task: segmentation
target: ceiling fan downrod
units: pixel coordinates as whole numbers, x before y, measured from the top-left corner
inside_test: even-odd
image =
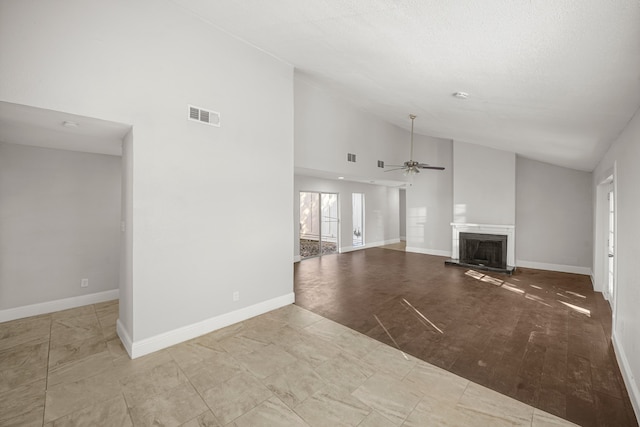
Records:
[[[414,125],[414,121],[417,116],[413,114],[410,114],[409,116],[411,120],[411,137],[410,158],[410,162],[413,162],[413,143]]]

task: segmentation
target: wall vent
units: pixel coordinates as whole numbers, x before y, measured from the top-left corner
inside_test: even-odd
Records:
[[[356,162],[356,154],[350,153],[348,153],[347,160],[349,162]]]
[[[378,160],[377,163],[379,168],[384,168],[384,161],[382,161]]]
[[[208,124],[213,126],[220,127],[220,113],[210,110],[203,109],[192,105],[188,105],[188,119],[192,121],[196,121],[202,123]]]

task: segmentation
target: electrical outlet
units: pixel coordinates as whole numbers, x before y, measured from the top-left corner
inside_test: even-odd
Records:
[[[81,287],[84,288],[88,287],[89,286],[89,282],[88,278],[83,278],[81,281]]]
[[[239,291],[235,291],[234,293],[233,291],[233,295],[232,298],[234,302],[239,301],[240,295],[239,296]]]

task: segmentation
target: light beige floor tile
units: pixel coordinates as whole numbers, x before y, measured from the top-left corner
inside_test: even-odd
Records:
[[[107,350],[107,346],[105,341],[102,336],[95,336],[88,339],[74,342],[62,345],[52,345],[49,354],[49,369],[55,369],[65,364],[79,360],[89,356],[103,352]]]
[[[198,392],[201,393],[241,373],[246,372],[244,368],[236,361],[234,357],[226,353],[220,353],[216,352],[213,356],[199,363],[188,366],[184,371],[187,376]]]
[[[245,327],[243,321],[217,330],[201,336],[194,339],[194,342],[216,350],[218,350],[219,346],[219,342],[225,339],[236,335],[242,331]]]
[[[107,347],[113,359],[113,360],[117,359],[121,357],[128,357],[128,354],[125,349],[120,338],[115,338],[106,342]]]
[[[169,348],[169,352],[173,358],[182,369],[186,368],[192,364],[196,364],[215,355],[220,352],[198,343],[193,340],[176,345]]]
[[[207,410],[206,412],[184,423],[181,427],[217,427],[222,426],[210,410]]]
[[[301,329],[311,325],[323,319],[324,318],[307,310],[292,304],[271,312],[267,313],[269,317],[282,322],[296,329]]]
[[[111,427],[124,427],[133,426],[124,399],[121,395],[115,398],[99,402],[93,405],[86,407],[53,421],[50,426],[54,427],[92,426]]]
[[[278,370],[283,368],[297,361],[297,359],[278,346],[271,344],[257,351],[247,354],[237,355],[236,358],[244,368],[251,372],[257,377],[263,379],[274,373]]]
[[[87,305],[65,310],[52,313],[51,316],[53,321],[58,321],[88,316],[96,316],[95,306],[91,305]]]
[[[128,355],[118,358],[113,361],[114,367],[116,370],[118,378],[122,378],[140,373],[169,362],[174,361],[168,350],[162,350],[134,359],[130,359]]]
[[[118,299],[94,304],[94,309],[96,313],[99,318],[106,314],[114,314],[112,313],[119,314],[119,303]]]
[[[42,410],[44,404],[44,400],[46,383],[44,378],[15,388],[11,390],[0,393],[0,402],[3,402],[0,406],[0,421],[5,421],[28,415],[32,412]]]
[[[341,351],[338,347],[329,342],[323,340],[319,340],[305,335],[301,335],[298,340],[283,340],[278,343],[283,349],[298,359],[304,361],[310,365],[316,367],[339,355]]]
[[[108,371],[73,383],[63,383],[49,388],[46,394],[45,417],[45,422],[52,421],[91,405],[107,400],[112,399],[120,395],[120,386],[116,375],[112,372]]]
[[[316,322],[307,327],[303,328],[306,332],[329,341],[336,339],[342,334],[347,331],[351,331],[351,329],[325,318]]]
[[[248,354],[249,353],[260,350],[270,344],[263,340],[258,340],[240,335],[234,335],[223,339],[218,342],[219,347],[226,352],[236,355]],[[209,345],[209,347],[216,348]]]
[[[363,358],[367,355],[383,345],[377,341],[355,331],[348,329],[339,335],[331,340],[332,343],[343,351],[349,353],[358,358]]]
[[[470,382],[457,405],[457,409],[461,410],[473,415],[478,419],[485,417],[492,418],[496,426],[500,420],[504,420],[508,425],[529,426],[531,425],[533,413],[533,407],[501,394],[482,386]]]
[[[234,421],[232,425],[235,427],[252,427],[256,426],[267,427],[307,427],[307,424],[296,414],[278,399],[273,396],[259,405],[247,413],[241,416]]]
[[[534,409],[532,422],[531,427],[573,427],[577,425],[568,421],[543,411],[538,409]]]
[[[313,394],[327,385],[323,380],[309,365],[304,362],[296,362],[275,373],[262,381],[282,402],[291,408],[293,408]]]
[[[0,421],[0,427],[40,427],[43,425],[44,411],[44,406],[43,406],[14,418],[4,421]]]
[[[99,324],[102,332],[103,338],[107,340],[113,339],[117,337],[117,324],[118,314],[117,313],[113,314],[106,314],[102,316],[98,317]]]
[[[19,345],[0,351],[0,393],[7,391],[20,386],[25,385],[46,377],[47,373],[48,341],[40,342],[36,342],[38,341]]]
[[[174,388],[155,395],[151,398],[130,409],[131,417],[135,426],[178,426],[188,421],[192,418],[193,414],[202,413],[208,409],[201,397],[190,384],[186,383],[178,386]]]
[[[203,397],[205,401],[216,417],[223,425],[232,421],[255,407],[272,396],[272,392],[267,388],[256,378],[252,375],[247,373],[242,373],[204,392]]]
[[[120,382],[124,396],[129,407],[133,407],[157,395],[189,382],[186,376],[176,363],[173,360],[166,363],[121,379]]]
[[[344,389],[332,387],[328,387],[316,393],[297,406],[294,410],[299,415],[312,427],[330,426],[358,426],[368,415],[372,410],[358,399],[352,396]]]
[[[82,359],[69,363],[63,365],[49,371],[48,380],[48,387],[52,387],[59,384],[74,382],[108,371],[113,371],[112,357],[109,351],[106,350],[100,353],[93,354]]]
[[[386,374],[377,373],[372,376],[353,392],[352,395],[396,424],[402,423],[424,396],[415,389],[400,381]]]
[[[339,355],[318,366],[315,370],[326,382],[346,389],[351,392],[357,388],[376,372],[369,366],[362,363],[357,359],[351,355],[339,354]]]
[[[100,325],[95,313],[80,317],[65,317],[53,321],[51,328],[51,346],[60,346],[79,341],[82,341],[103,336]]]
[[[431,400],[441,402],[447,403],[451,406],[455,406],[462,396],[470,381],[433,365],[420,361],[416,365],[404,379],[403,382],[414,387]]]
[[[378,412],[374,410],[357,426],[360,427],[392,427],[396,425]]]
[[[283,327],[279,328],[277,332],[270,342],[278,345],[282,345],[284,343],[289,343],[293,345],[299,342],[301,342],[304,336],[303,332],[288,325],[284,325]]]
[[[461,410],[457,407],[441,401],[425,401],[419,403],[413,411],[409,415],[402,426],[407,427],[440,426],[445,427],[503,427],[510,424],[504,424],[505,420],[501,419],[496,419],[483,415],[478,416],[468,411]]]
[[[362,359],[363,361],[378,371],[389,374],[399,379],[403,379],[417,364],[418,360],[415,358],[394,348],[384,345],[379,345],[370,352],[365,355]]]
[[[244,321],[244,329],[235,336],[243,336],[258,341],[266,343],[270,343],[277,339],[279,331],[286,325],[285,323],[277,320],[262,317],[260,316]]]
[[[0,350],[11,348],[18,345],[28,343],[34,341],[43,342],[49,339],[51,327],[51,315],[43,315],[29,318],[0,323]]]

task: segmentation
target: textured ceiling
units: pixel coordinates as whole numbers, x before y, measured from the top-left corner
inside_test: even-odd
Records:
[[[640,0],[483,0],[420,0],[276,0],[267,2],[259,0],[172,0],[215,26],[293,65],[303,76],[321,83],[329,90],[385,120],[408,128],[407,113],[417,113],[416,133],[481,144],[518,153],[531,158],[577,169],[592,170],[640,105]],[[451,96],[456,91],[469,92],[469,99],[463,100]]]

